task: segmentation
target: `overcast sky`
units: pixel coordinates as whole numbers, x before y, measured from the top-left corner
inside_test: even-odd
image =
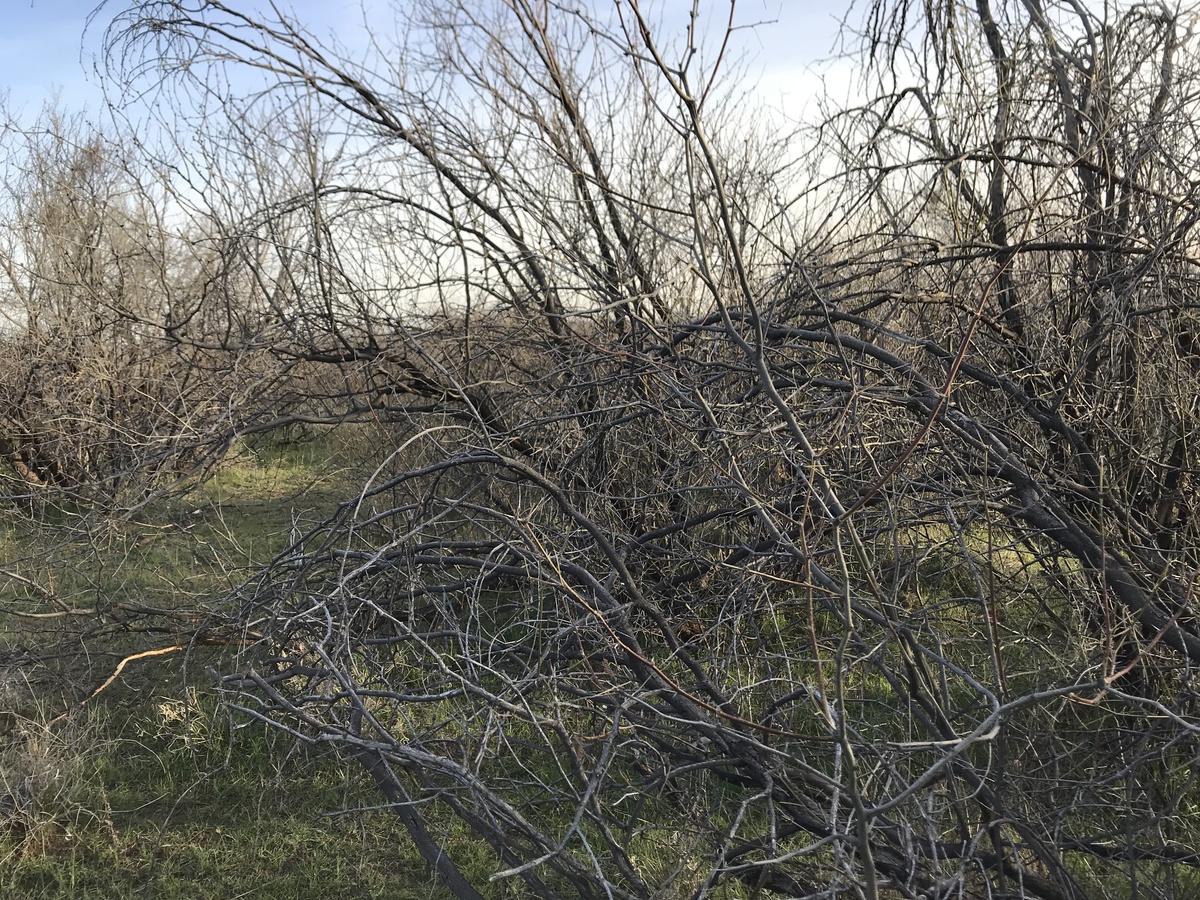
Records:
[[[87,29],[88,14],[96,9],[98,0],[0,0],[4,12],[0,40],[0,91],[7,92],[9,110],[28,122],[57,94],[62,108],[68,112],[97,111],[103,104],[96,71],[105,26],[126,4],[126,0],[108,0]],[[767,22],[737,35],[747,55],[749,72],[757,79],[763,99],[795,116],[799,114],[821,81],[814,63],[829,56],[836,42],[839,20],[846,15],[849,0],[832,0],[824,3],[807,0],[741,0],[737,8],[740,23]],[[292,8],[317,36],[335,33],[352,44],[362,25],[360,0],[281,0],[281,5]],[[689,0],[664,0],[664,17],[690,8]],[[704,0],[720,11],[726,10],[725,0]],[[264,0],[244,0],[248,7],[264,7]]]

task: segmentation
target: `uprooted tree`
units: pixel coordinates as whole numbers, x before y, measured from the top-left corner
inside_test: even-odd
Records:
[[[724,80],[725,41],[706,37],[697,13],[679,40],[669,41],[634,0],[593,9],[545,0],[404,4],[411,30],[366,56],[325,46],[293,20],[211,0],[136,3],[110,31],[110,58],[132,77],[159,76],[195,100],[194,184],[230,279],[167,325],[181,343],[256,350],[290,373],[299,397],[263,429],[294,420],[371,422],[389,448],[373,477],[328,520],[223,602],[247,624],[247,649],[217,675],[230,705],[309,741],[335,743],[365,768],[443,881],[462,899],[480,896],[442,840],[454,821],[495,851],[495,880],[518,879],[536,897],[709,896],[726,889],[794,896],[1012,897],[1181,896],[1197,884],[1195,663],[1200,662],[1194,493],[1200,344],[1194,236],[1200,153],[1192,11],[1145,5],[1102,14],[1076,2],[874,3],[861,34],[871,98],[827,117],[807,158],[749,114]],[[220,74],[233,65],[266,80],[239,106]],[[801,185],[805,159],[823,180]]]

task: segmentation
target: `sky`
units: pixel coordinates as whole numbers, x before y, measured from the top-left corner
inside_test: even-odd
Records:
[[[63,111],[98,113],[105,103],[98,76],[104,28],[126,6],[126,0],[107,0],[88,26],[88,16],[97,9],[98,0],[0,0],[3,24],[0,34],[0,95],[7,94],[8,110],[27,123],[55,96]],[[808,0],[739,0],[737,20],[744,24],[762,23],[736,34],[746,55],[747,73],[756,80],[763,100],[794,118],[802,115],[821,84],[822,73],[838,79],[838,67],[817,65],[831,54],[837,40],[839,21],[846,15],[850,0],[813,3]],[[363,18],[359,0],[280,0],[319,36],[334,34],[351,40],[361,30]],[[663,0],[664,16],[691,8],[687,0]],[[728,9],[724,0],[701,0],[719,10]],[[242,0],[248,7],[263,7],[266,0]]]

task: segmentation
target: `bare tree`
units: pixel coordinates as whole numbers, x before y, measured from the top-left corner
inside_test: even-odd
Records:
[[[228,279],[187,321],[246,322],[218,343],[257,349],[312,388],[310,416],[376,422],[385,451],[376,473],[333,516],[224,601],[219,613],[245,621],[255,647],[216,675],[232,706],[309,741],[337,743],[363,767],[457,897],[481,896],[442,838],[456,821],[495,853],[493,880],[519,879],[537,897],[711,896],[730,889],[793,896],[1006,897],[1181,896],[1194,884],[1195,670],[1200,655],[1188,497],[1195,384],[1191,330],[1194,72],[1182,12],[1136,8],[1102,19],[1079,4],[873,5],[865,39],[883,95],[824,124],[825,144],[847,163],[835,183],[807,196],[845,212],[811,235],[789,232],[790,156],[767,136],[749,142],[730,125],[723,40],[707,45],[696,21],[673,46],[633,0],[595,11],[543,0],[416,5],[402,44],[360,57],[325,46],[286,15],[262,17],[215,0],[135,3],[110,32],[110,57],[132,74],[164,66],[201,93],[195,124],[214,139],[198,166],[235,150],[248,183],[224,182],[210,208]],[[268,89],[243,106],[202,93],[228,65],[265,76]],[[260,174],[275,153],[292,160],[285,173]]]
[[[163,329],[169,304],[200,285],[212,256],[168,224],[169,205],[151,172],[140,168],[124,139],[111,139],[84,122],[47,111],[30,127],[7,121],[3,137],[8,163],[3,200],[5,236],[0,258],[3,274],[3,364],[0,373],[0,454],[8,470],[6,495],[111,502],[140,502],[163,470],[188,469],[211,438],[207,431],[221,411],[223,387],[200,356],[172,341]]]

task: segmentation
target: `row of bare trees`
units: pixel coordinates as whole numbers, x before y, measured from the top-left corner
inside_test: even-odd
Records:
[[[1149,4],[1102,10],[1072,0],[874,1],[859,35],[866,99],[803,134],[782,134],[741,95],[729,47],[744,11],[700,5],[675,36],[635,0],[606,5],[523,0],[395,3],[402,28],[393,46],[380,29],[364,51],[338,50],[283,13],[215,0],[147,0],[129,5],[106,33],[113,74],[169,111],[173,173],[162,204],[115,148],[79,141],[59,165],[8,189],[19,222],[5,259],[13,309],[3,453],[31,490],[60,478],[100,485],[172,458],[202,465],[238,434],[304,421],[378,429],[379,467],[328,519],[213,607],[222,622],[246,622],[246,649],[213,673],[232,707],[311,742],[336,744],[367,773],[455,897],[485,897],[446,841],[461,829],[493,851],[492,880],[540,897],[1134,897],[1182,897],[1197,886],[1197,521],[1193,518],[1200,344],[1194,235],[1200,167],[1194,10]],[[72,449],[28,437],[49,432],[59,403],[98,431]],[[119,366],[46,379],[37,366]]]

